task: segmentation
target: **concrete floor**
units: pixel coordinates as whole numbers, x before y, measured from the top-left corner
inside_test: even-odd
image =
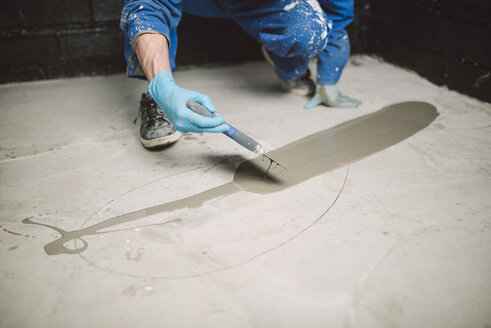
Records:
[[[0,327],[453,327],[491,327],[491,105],[433,85],[415,74],[365,56],[352,57],[340,84],[345,93],[364,100],[359,109],[332,109],[321,107],[304,111],[305,98],[282,93],[271,70],[263,63],[180,71],[175,74],[179,85],[208,94],[226,120],[258,139],[269,150],[399,101],[422,100],[436,105],[441,115],[427,128],[395,146],[281,192],[265,195],[242,192],[207,202],[203,207],[160,214],[107,229],[96,235],[83,237],[89,246],[80,254],[47,256],[42,246],[60,237],[58,233],[46,227],[21,223],[26,218],[66,230],[77,230],[125,213],[188,196],[232,180],[236,164],[253,156],[222,135],[188,135],[167,150],[150,152],[140,146],[133,121],[145,83],[120,75],[27,83],[1,86],[0,155]],[[81,241],[67,243],[68,248],[80,247]]]

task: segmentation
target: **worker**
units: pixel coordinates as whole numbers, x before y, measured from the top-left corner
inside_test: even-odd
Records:
[[[229,17],[262,45],[262,52],[278,77],[281,85],[285,91],[304,96],[313,96],[305,107],[311,108],[321,104],[332,107],[357,107],[361,102],[341,93],[336,87],[349,56],[350,44],[346,27],[353,20],[353,0],[252,0],[246,1],[216,0],[126,0],[122,12],[120,26],[125,36],[125,52],[128,76],[145,78],[149,81],[148,92],[142,95],[139,114],[141,119],[140,138],[144,147],[153,148],[170,144],[178,140],[182,132],[226,132],[229,128],[222,116],[206,117],[196,114],[185,105],[190,99],[204,106],[212,113],[217,110],[209,97],[196,91],[186,89],[177,85],[173,77],[177,47],[177,28],[183,11],[195,15],[207,17]],[[317,57],[317,86],[312,80],[308,66],[311,60]]]

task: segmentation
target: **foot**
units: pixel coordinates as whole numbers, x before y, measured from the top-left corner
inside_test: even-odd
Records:
[[[362,102],[361,101],[347,96],[338,91],[334,85],[318,85],[315,94],[309,102],[304,108],[310,109],[320,104],[323,104],[329,107],[348,108],[355,108],[359,106]]]
[[[148,93],[143,93],[140,102],[139,114],[135,121],[140,117],[141,119],[140,136],[140,140],[143,146],[148,149],[156,148],[174,143],[181,137],[181,133],[175,129],[173,125],[166,119],[162,111]]]
[[[261,44],[261,50],[264,57],[269,64],[272,68],[280,80],[281,87],[284,91],[293,93],[298,95],[305,96],[309,96],[314,94],[315,89],[315,85],[310,76],[310,70],[307,70],[305,74],[302,77],[296,78],[286,82],[282,81],[279,75],[275,65],[267,49]]]

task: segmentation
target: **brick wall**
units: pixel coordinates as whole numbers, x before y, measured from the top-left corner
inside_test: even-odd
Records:
[[[375,53],[394,63],[413,69],[431,81],[491,102],[491,0],[355,0],[355,21],[348,27],[353,53]],[[63,77],[124,72],[123,37],[119,29],[119,19],[123,0],[3,0],[0,16],[0,83]],[[179,29],[178,65],[197,65],[261,59],[257,43],[231,21],[222,19],[206,19],[184,14]]]
[[[178,28],[178,50],[176,58],[176,63],[177,67],[188,65],[202,65],[237,62],[250,60],[254,60],[262,58],[259,47],[255,40],[247,34],[236,24],[232,20],[225,19],[205,18],[191,15],[184,13]]]
[[[0,54],[0,82],[8,82],[94,74],[118,72],[124,68],[124,58],[121,54],[123,40],[118,25],[123,0],[71,0],[3,0],[0,16],[0,46],[2,50]]]
[[[448,87],[489,102],[491,101],[491,0],[418,0],[414,1],[400,0],[373,0],[371,15],[371,50],[389,61],[414,70],[431,81],[439,85],[447,85]]]
[[[350,42],[351,48],[351,53],[355,54],[366,53],[369,51],[370,44],[369,43],[371,28],[370,22],[371,18],[372,4],[373,0],[355,0],[354,16],[354,20],[347,28],[349,35]]]

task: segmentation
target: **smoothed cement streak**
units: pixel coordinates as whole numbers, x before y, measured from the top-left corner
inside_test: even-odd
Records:
[[[411,136],[429,125],[438,115],[436,108],[432,105],[422,102],[406,102],[389,106],[371,114],[357,118],[334,127],[309,136],[268,153],[267,154],[289,169],[271,167],[272,162],[266,158],[261,156],[240,164],[236,171],[232,182],[216,187],[192,196],[118,216],[82,229],[67,232],[57,227],[35,222],[30,219],[23,220],[24,223],[41,225],[52,229],[61,234],[60,238],[48,244],[43,247],[48,255],[81,253],[89,246],[81,237],[101,233],[103,229],[130,222],[152,215],[187,208],[197,208],[207,201],[242,191],[264,194],[280,191],[300,183],[316,176],[354,162],[391,146]],[[82,247],[75,249],[70,249],[64,246],[67,242],[78,239],[84,243]]]

